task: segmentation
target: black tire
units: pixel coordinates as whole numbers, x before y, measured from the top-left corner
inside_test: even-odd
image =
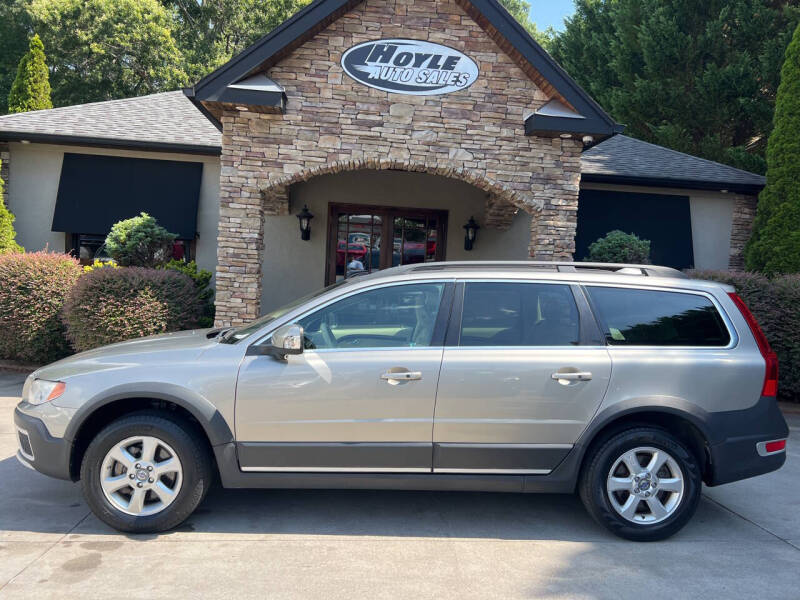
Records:
[[[635,541],[655,541],[667,538],[679,531],[693,517],[698,505],[702,486],[701,467],[696,456],[679,440],[665,430],[656,427],[642,426],[619,432],[600,442],[590,449],[585,458],[579,482],[579,494],[589,514],[599,523],[618,536]],[[627,451],[644,446],[664,450],[675,460],[682,472],[684,480],[683,495],[673,512],[664,520],[654,523],[635,523],[626,519],[613,508],[606,485],[607,478],[616,461]]]
[[[208,448],[195,428],[167,414],[151,412],[140,412],[125,416],[111,423],[98,433],[88,446],[82,461],[80,474],[83,494],[92,512],[105,523],[118,530],[131,533],[153,533],[172,529],[187,519],[204,498],[213,480],[212,462]],[[113,446],[129,437],[139,435],[153,436],[167,443],[177,453],[183,472],[182,484],[175,499],[162,511],[152,515],[134,516],[119,510],[107,499],[100,485],[101,467],[104,459]]]

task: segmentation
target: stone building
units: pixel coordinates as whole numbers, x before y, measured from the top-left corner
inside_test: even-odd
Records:
[[[654,262],[682,268],[742,268],[741,250],[748,236],[762,177],[625,137],[619,126],[552,59],[495,0],[318,0],[188,90],[139,98],[0,117],[0,148],[8,156],[9,204],[17,216],[21,243],[47,238],[52,249],[81,249],[92,235],[101,240],[112,219],[145,208],[184,231],[184,252],[215,272],[218,323],[241,323],[294,298],[353,274],[410,262],[441,260],[568,260],[585,257],[589,244],[612,229],[628,230],[652,241]],[[115,168],[127,177],[123,196],[84,232],[81,206],[99,208],[113,183],[94,184],[91,173]],[[297,214],[311,215],[310,225],[301,234]]]

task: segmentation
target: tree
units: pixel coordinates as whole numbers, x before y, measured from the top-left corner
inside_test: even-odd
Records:
[[[49,74],[42,42],[38,35],[34,35],[31,39],[29,45],[29,50],[21,59],[18,65],[17,75],[12,85],[8,98],[8,109],[10,113],[25,112],[52,108],[51,93],[51,87],[49,81]]]
[[[5,205],[3,198],[4,181],[0,178],[0,254],[11,252],[22,252],[25,250],[15,241],[16,233],[13,226],[15,218]]]
[[[265,35],[310,2],[310,0],[161,0],[174,21],[173,33],[179,47],[185,58],[185,69],[192,83],[201,78]]]
[[[173,23],[167,10],[156,0],[32,0],[28,10],[48,50],[52,68],[51,79],[54,103],[59,106],[135,96],[178,88],[188,80],[182,69],[183,58],[172,36]]]
[[[105,241],[107,251],[111,258],[121,266],[158,267],[170,260],[173,243],[178,236],[169,232],[158,224],[155,218],[143,212],[138,216],[115,223]]]
[[[767,151],[767,184],[760,195],[754,229],[745,251],[747,269],[770,274],[800,272],[800,26],[798,26],[786,51],[777,97],[773,131],[770,136]]]
[[[498,0],[506,9],[528,32],[538,43],[547,49],[549,48],[556,34],[552,28],[549,28],[544,31],[540,31],[537,27],[535,23],[531,21],[529,16],[531,7],[530,3],[525,0]]]
[[[745,169],[764,172],[766,142],[770,129],[783,52],[800,17],[797,0],[708,0],[700,3],[683,0],[576,0],[576,14],[568,20],[564,32],[553,41],[553,56],[571,75],[635,137]]]
[[[26,0],[5,0],[0,3],[0,114],[7,113],[6,104],[12,84],[16,76],[18,63],[28,48],[28,39],[31,31],[30,18],[26,10]]]

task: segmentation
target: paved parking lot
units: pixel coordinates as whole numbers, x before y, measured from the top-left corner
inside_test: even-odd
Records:
[[[12,415],[25,376],[0,371],[0,598],[191,598],[407,598],[648,598],[800,598],[800,415],[789,416],[793,437],[786,466],[776,473],[706,491],[695,519],[679,534],[666,542],[639,545],[614,538],[590,520],[576,497],[458,493],[339,491],[212,491],[194,516],[178,530],[160,535],[137,536],[118,534],[90,515],[76,484],[49,479],[17,464]]]

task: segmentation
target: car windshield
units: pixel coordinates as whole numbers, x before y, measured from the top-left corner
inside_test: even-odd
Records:
[[[272,321],[279,318],[305,303],[328,292],[333,289],[351,282],[353,280],[341,280],[333,284],[297,299],[287,304],[264,315],[248,324],[229,329],[219,338],[221,343],[235,343],[248,337],[262,328],[267,324]]]

